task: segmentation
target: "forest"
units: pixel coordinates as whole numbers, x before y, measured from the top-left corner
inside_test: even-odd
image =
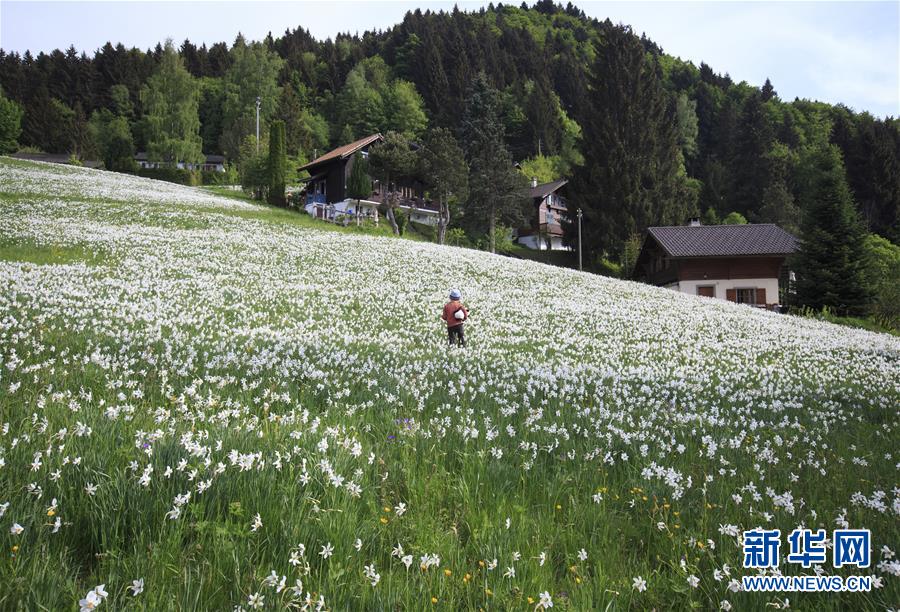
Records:
[[[842,271],[809,283],[811,294],[800,302],[814,308],[829,306],[860,315],[873,307],[880,290],[864,280],[873,268],[862,260],[877,252],[881,268],[893,269],[900,240],[900,120],[806,99],[782,100],[771,82],[748,85],[702,62],[699,67],[669,55],[648,37],[636,35],[630,27],[588,18],[578,7],[540,0],[532,6],[492,5],[475,12],[410,12],[392,29],[317,41],[302,26],[252,42],[238,34],[232,44],[161,43],[145,51],[110,42],[90,55],[73,47],[37,55],[0,52],[0,153],[21,150],[71,154],[74,159],[100,159],[108,169],[133,172],[136,150],[160,161],[200,161],[204,154],[223,154],[229,162],[228,178],[251,187],[265,182],[270,126],[282,122],[288,186],[300,180],[295,168],[333,148],[376,132],[402,134],[408,141],[435,143],[462,154],[469,175],[445,190],[453,211],[451,223],[473,243],[524,221],[527,203],[516,195],[532,176],[542,182],[568,177],[569,203],[584,210],[584,249],[589,268],[612,264],[626,277],[641,233],[651,225],[683,224],[690,216],[705,222],[774,222],[801,237],[810,270],[826,260]],[[828,298],[821,283],[839,284],[838,297]],[[255,142],[258,98],[261,142]],[[812,253],[814,243],[828,245],[824,253]],[[448,183],[439,175],[427,184]]]

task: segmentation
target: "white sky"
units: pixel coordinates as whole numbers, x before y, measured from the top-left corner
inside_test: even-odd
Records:
[[[782,99],[805,98],[845,104],[859,111],[866,110],[877,116],[900,116],[900,1],[873,2],[574,2],[590,16],[630,24],[637,33],[644,32],[667,52],[695,62],[705,61],[715,70],[758,86],[769,77]],[[360,1],[304,2],[201,1],[197,2],[34,2],[0,0],[0,47],[7,51],[46,51],[71,45],[90,54],[108,41],[148,49],[170,36],[177,44],[187,38],[197,44],[224,41],[230,44],[239,30],[249,39],[260,39],[270,31],[276,36],[301,25],[319,40],[343,32],[386,29],[401,21],[406,11],[415,9],[450,10],[454,2]],[[457,2],[461,10],[476,10],[486,2]]]

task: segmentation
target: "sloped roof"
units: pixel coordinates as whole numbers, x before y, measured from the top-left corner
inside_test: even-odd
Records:
[[[567,183],[568,179],[560,179],[542,184],[530,188],[530,197],[542,199],[556,191]]]
[[[652,227],[648,229],[649,235],[654,238],[670,257],[752,256],[775,255],[786,255],[797,251],[797,238],[774,224],[744,224],[745,225],[682,226]]]
[[[305,170],[331,160],[336,159],[341,159],[346,158],[352,155],[362,148],[378,140],[382,139],[382,135],[378,133],[366,137],[349,144],[337,148],[300,167],[299,170]]]

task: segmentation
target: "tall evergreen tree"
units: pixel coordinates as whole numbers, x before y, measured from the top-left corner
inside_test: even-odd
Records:
[[[270,204],[283,207],[285,203],[286,171],[285,126],[283,121],[277,119],[271,123],[270,128],[268,165],[268,200]]]
[[[735,143],[734,156],[731,161],[731,171],[734,187],[729,208],[748,217],[756,216],[763,198],[763,194],[771,181],[771,169],[767,156],[774,142],[774,130],[761,92],[754,92],[744,102],[738,125],[738,134]]]
[[[604,253],[620,252],[623,240],[634,233],[643,231],[650,225],[674,217],[679,206],[677,201],[679,162],[674,102],[662,87],[658,63],[647,55],[639,39],[627,27],[608,27],[603,41],[597,47],[591,82],[590,108],[584,120],[584,165],[577,170],[570,184],[569,209],[581,208],[584,214],[582,245],[590,263]],[[574,242],[574,222],[564,225],[570,241]]]
[[[801,187],[801,205],[803,209],[800,250],[796,258],[796,290],[798,303],[817,310],[826,307],[839,314],[862,315],[866,313],[870,298],[865,279],[866,267],[865,234],[851,197],[840,152],[835,145],[823,145],[810,152],[805,162],[808,166],[806,184]]]
[[[479,72],[474,79],[468,95],[461,130],[461,137],[469,167],[469,196],[464,209],[464,223],[473,233],[487,235],[490,251],[495,253],[497,241],[497,225],[502,224],[519,224],[525,220],[527,202],[526,191],[527,179],[514,168],[511,155],[504,142],[504,127],[500,117],[499,93],[490,85],[485,72]]]
[[[468,170],[463,152],[450,131],[444,128],[434,128],[428,133],[423,147],[420,151],[421,171],[422,178],[431,191],[432,196],[439,203],[438,236],[438,244],[444,244],[450,220],[450,200],[464,201],[468,194]]]
[[[182,61],[175,50],[171,40],[167,40],[165,47],[162,51],[158,70],[148,81],[142,92],[142,100],[146,115],[147,147],[148,158],[154,161],[200,163],[204,161],[198,112],[199,90],[194,79],[184,67]]]

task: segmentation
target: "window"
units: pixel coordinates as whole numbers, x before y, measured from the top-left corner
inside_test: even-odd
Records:
[[[756,288],[736,288],[736,303],[755,305],[757,302]]]
[[[697,295],[707,297],[711,297],[711,298],[715,297],[715,286],[711,285],[706,286],[697,286]]]

